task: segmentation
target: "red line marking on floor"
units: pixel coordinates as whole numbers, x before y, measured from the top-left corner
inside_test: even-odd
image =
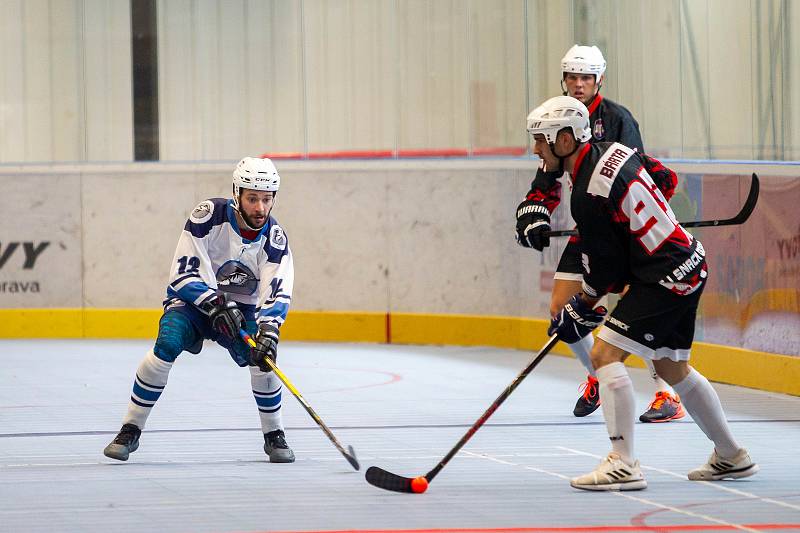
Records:
[[[720,524],[668,524],[656,526],[637,526],[629,525],[607,526],[529,527],[491,528],[447,528],[425,529],[364,529],[328,530],[276,531],[261,531],[249,533],[561,533],[584,532],[616,532],[649,531],[659,532],[668,531],[725,531],[738,530],[744,527],[759,530],[785,530],[800,529],[800,523],[759,523],[755,524],[724,525]]]
[[[730,506],[735,505],[740,502],[752,502],[753,498],[751,496],[702,502],[677,506],[677,509],[682,510],[690,509],[707,506],[716,506],[721,505]],[[631,522],[633,526],[654,528],[656,526],[647,526],[646,522],[652,519],[659,514],[673,512],[671,509],[661,508],[646,511],[638,514],[632,517]],[[786,529],[782,527],[772,527],[772,529]],[[790,494],[788,497],[795,497],[797,494]],[[783,524],[776,524],[773,526],[783,526]],[[787,497],[787,494],[782,496]]]

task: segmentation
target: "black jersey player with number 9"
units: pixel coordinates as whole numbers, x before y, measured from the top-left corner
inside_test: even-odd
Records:
[[[632,383],[623,362],[632,353],[651,359],[658,374],[674,388],[697,424],[715,446],[708,462],[687,474],[690,480],[713,480],[752,476],[759,468],[733,438],[717,395],[707,379],[689,365],[698,303],[708,277],[704,246],[677,222],[664,196],[647,171],[646,155],[619,143],[589,143],[589,111],[578,99],[560,95],[545,102],[529,114],[528,129],[534,140],[534,149],[549,168],[562,167],[572,181],[571,211],[581,237],[582,267],[582,288],[552,320],[549,334],[587,336],[600,317],[594,308],[603,296],[626,285],[630,287],[600,328],[590,355],[599,383],[602,406],[612,450],[594,471],[571,480],[572,487],[589,490],[639,490],[648,486],[635,455],[633,441],[635,400]]]

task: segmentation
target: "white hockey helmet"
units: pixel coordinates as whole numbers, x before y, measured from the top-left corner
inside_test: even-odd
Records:
[[[244,157],[237,165],[233,172],[233,197],[234,205],[238,210],[238,200],[242,189],[250,189],[260,191],[270,191],[276,194],[280,187],[280,177],[274,164],[269,158],[264,158]]]
[[[562,59],[561,64],[562,76],[567,73],[590,74],[594,74],[597,83],[603,75],[607,65],[602,53],[597,46],[583,46],[575,44],[571,47]]]
[[[547,142],[551,144],[555,142],[558,132],[565,128],[571,128],[575,138],[581,142],[586,142],[591,138],[591,134],[588,109],[581,101],[569,96],[556,96],[548,100],[530,112],[527,118],[527,130],[532,136],[536,134],[543,134]]]

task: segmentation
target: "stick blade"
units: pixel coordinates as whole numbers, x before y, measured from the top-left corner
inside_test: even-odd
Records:
[[[412,493],[411,485],[412,479],[395,474],[375,466],[372,466],[367,469],[365,477],[368,483],[382,489],[396,492],[407,493]]]
[[[352,445],[348,445],[348,454],[345,454],[345,457],[350,464],[356,471],[360,470],[360,465],[356,457],[355,451]]]
[[[736,217],[736,222],[740,224],[745,222],[751,215],[756,205],[759,196],[760,186],[760,182],[756,173],[752,173],[751,180],[751,185],[748,196],[740,213]]]

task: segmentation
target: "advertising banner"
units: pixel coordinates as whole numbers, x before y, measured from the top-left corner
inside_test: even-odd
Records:
[[[696,233],[706,247],[710,276],[701,308],[703,340],[751,349],[794,355],[800,354],[800,269],[800,179],[759,175],[761,186],[758,203],[750,219],[744,225],[709,228]],[[702,178],[702,219],[726,218],[734,215],[745,201],[750,185],[750,176],[714,175]]]
[[[0,211],[0,308],[78,308],[82,306],[81,241],[81,190],[80,175],[26,175],[20,178],[4,176],[2,182],[3,207]]]

